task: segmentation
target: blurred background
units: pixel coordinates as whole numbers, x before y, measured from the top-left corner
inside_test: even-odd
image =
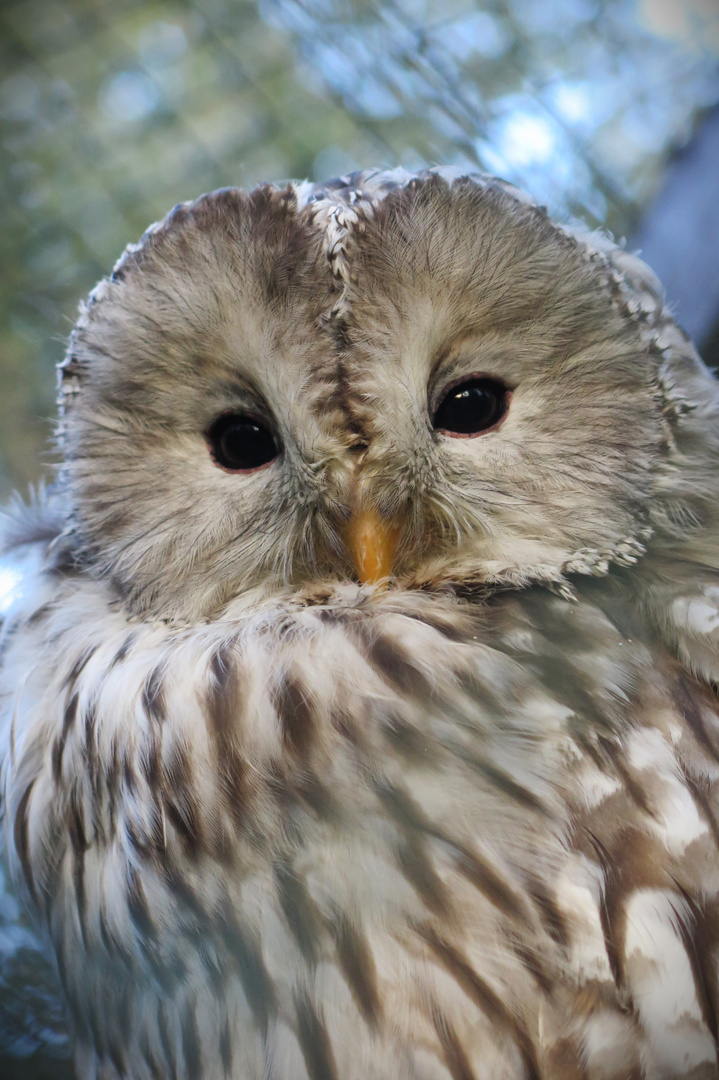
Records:
[[[641,251],[661,276],[680,320],[699,342],[710,365],[719,364],[719,0],[155,0],[2,0],[0,8],[0,499],[50,473],[55,374],[80,300],[125,248],[174,204],[212,188],[294,177],[324,178],[369,165],[418,167],[441,161],[495,172],[529,190],[552,214],[602,227]],[[66,1037],[51,970],[41,958],[42,947],[4,886],[0,867],[0,1073],[6,1080],[68,1077]]]
[[[55,385],[53,366],[59,361],[80,300],[126,246],[175,203],[216,187],[306,176],[319,179],[363,166],[447,162],[488,169],[518,183],[564,218],[578,217],[628,239],[660,273],[681,319],[716,364],[719,299],[719,0],[259,0],[4,0],[0,9],[0,260],[0,499],[48,472]]]

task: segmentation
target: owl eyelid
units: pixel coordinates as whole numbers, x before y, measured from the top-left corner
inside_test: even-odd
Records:
[[[226,417],[241,417],[245,420],[255,423],[268,429],[281,446],[279,433],[273,417],[264,414],[261,410],[241,405],[226,408],[214,415],[212,419],[203,429],[203,433],[206,437],[213,427]]]
[[[274,458],[258,466],[245,469],[235,469],[227,467],[219,462],[213,450],[211,443],[207,440],[210,457],[215,468],[231,476],[249,476],[268,469],[277,462],[281,456],[281,452]]]
[[[441,389],[432,393],[428,405],[430,416],[434,416],[439,407],[452,390],[461,384],[473,380],[485,380],[503,385],[508,396],[516,389],[516,384],[511,385],[502,377],[495,373],[483,370],[465,372],[452,379],[447,383],[442,383]]]

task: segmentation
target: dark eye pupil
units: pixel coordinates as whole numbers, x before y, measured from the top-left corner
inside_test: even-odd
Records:
[[[210,428],[208,436],[213,455],[217,463],[227,469],[238,471],[252,470],[268,463],[278,456],[279,450],[275,439],[269,429],[258,420],[239,414],[221,416]]]
[[[506,413],[507,393],[505,386],[499,381],[486,378],[473,378],[452,388],[443,400],[435,413],[434,424],[435,429],[458,435],[469,435],[478,433],[494,425]]]

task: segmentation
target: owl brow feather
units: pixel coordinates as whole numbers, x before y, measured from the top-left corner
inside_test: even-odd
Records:
[[[182,293],[169,291],[154,283],[152,289],[154,294],[165,299],[176,312],[187,317],[189,315],[191,320],[200,325],[205,325],[208,314],[205,310],[197,311],[189,301],[187,291]],[[162,330],[163,334],[168,330],[164,322],[157,327]],[[219,298],[213,288],[214,301],[219,305]],[[217,313],[220,317],[222,308],[218,306]],[[202,294],[202,303],[206,301],[206,296]],[[145,318],[152,318],[142,313]]]

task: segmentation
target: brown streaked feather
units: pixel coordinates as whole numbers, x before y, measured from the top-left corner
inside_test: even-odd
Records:
[[[337,1070],[329,1035],[320,1015],[309,997],[303,993],[297,993],[295,1000],[297,1023],[297,1034],[310,1080],[340,1080]]]
[[[453,1080],[477,1080],[476,1074],[472,1068],[457,1035],[447,1017],[436,1005],[433,1011],[433,1021],[439,1037],[444,1056],[445,1062]]]
[[[376,966],[362,928],[345,915],[336,911],[330,919],[330,925],[335,938],[338,959],[345,977],[367,1023],[373,1026],[378,1024],[382,1015],[382,1002],[377,982]]]

